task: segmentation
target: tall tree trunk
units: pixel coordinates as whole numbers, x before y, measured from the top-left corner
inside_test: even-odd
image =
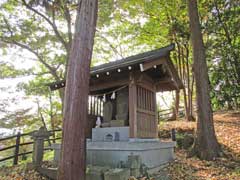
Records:
[[[79,2],[76,21],[74,38],[70,55],[70,58],[68,66],[67,79],[64,103],[63,137],[62,148],[62,155],[59,170],[58,176],[58,180],[85,180],[86,160],[86,143],[85,132],[87,120],[87,114],[89,87],[90,65],[92,54],[93,44],[96,27],[97,14],[98,4],[98,0],[80,0]]]
[[[197,117],[197,127],[195,143],[192,152],[202,159],[211,160],[218,156],[219,156],[221,150],[216,138],[215,133],[213,121],[213,117],[211,105],[210,100],[210,90],[208,72],[206,60],[205,50],[202,36],[198,13],[197,0],[188,0],[188,9],[190,22],[190,26],[193,49],[194,71],[194,75],[196,82],[197,107],[198,108]]]

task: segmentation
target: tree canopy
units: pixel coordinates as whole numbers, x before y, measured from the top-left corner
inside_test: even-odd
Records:
[[[45,105],[41,105],[46,119],[50,119],[50,107],[52,107],[55,115],[60,119],[64,94],[63,89],[56,93],[50,93],[47,84],[52,82],[61,80],[66,78],[66,69],[69,58],[69,54],[72,43],[74,24],[76,17],[77,1],[53,0],[8,0],[0,3],[0,36],[1,56],[6,58],[0,60],[0,78],[5,79],[23,77],[31,77],[26,81],[20,82],[17,86],[19,91],[24,91],[27,97],[39,97],[45,100]],[[92,61],[92,65],[99,64],[111,60],[120,59],[127,56],[164,46],[172,42],[177,46],[172,56],[173,61],[186,88],[180,94],[180,104],[185,105],[185,115],[191,119],[195,97],[195,89],[194,87],[195,79],[192,73],[192,47],[190,43],[189,20],[187,13],[187,6],[185,1],[179,0],[163,2],[159,0],[147,1],[138,0],[126,1],[103,0],[99,2],[99,14]],[[235,0],[226,1],[222,0],[199,1],[199,9],[201,26],[203,33],[203,39],[206,47],[211,89],[211,99],[214,110],[225,108],[231,109],[239,107],[240,101],[240,89],[239,85],[240,75],[240,65],[239,49],[240,44],[239,27],[239,1]],[[21,60],[30,66],[20,67]],[[7,108],[0,105],[1,110]],[[1,91],[7,91],[7,89],[1,89]]]

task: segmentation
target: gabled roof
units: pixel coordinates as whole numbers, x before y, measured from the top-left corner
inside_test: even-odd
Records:
[[[122,59],[114,61],[97,66],[91,68],[91,72],[90,70],[91,75],[94,74],[101,73],[113,70],[114,69],[125,67],[133,65],[142,63],[148,61],[154,60],[159,58],[167,56],[173,49],[174,51],[174,44],[171,44],[162,48],[150,51],[132,56]]]
[[[91,77],[96,77],[97,74],[100,74],[107,73],[114,70],[119,69],[137,66],[139,67],[139,64],[146,63],[159,59],[167,57],[166,58],[167,60],[165,61],[169,61],[170,65],[172,64],[171,70],[172,68],[175,70],[173,65],[169,57],[171,51],[174,50],[174,44],[171,44],[162,48],[150,51],[132,56],[122,59],[114,61],[100,65],[93,67],[90,69],[90,73]],[[65,86],[65,80],[64,80],[50,84],[50,86],[51,90],[55,90],[61,88]],[[179,78],[177,74],[174,76],[178,79],[175,79],[179,82],[179,86],[180,88],[182,87],[182,83],[179,80]]]

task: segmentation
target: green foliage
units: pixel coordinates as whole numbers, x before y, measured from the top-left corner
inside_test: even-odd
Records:
[[[31,73],[31,72],[30,68],[29,70],[16,69],[14,65],[4,62],[0,62],[0,79],[9,78],[15,78],[20,76],[24,76]]]
[[[239,14],[240,10],[239,5],[239,1],[234,0],[230,1],[216,0],[208,2],[208,13],[209,17],[204,24],[208,38],[206,42],[208,52],[209,68],[210,79],[212,87],[212,101],[215,109],[222,108],[226,108],[230,109],[239,107],[240,99],[240,55],[240,48],[239,23],[240,19]]]
[[[11,129],[14,127],[18,129],[23,129],[25,125],[29,127],[25,129],[31,128],[33,126],[36,128],[38,128],[41,123],[40,121],[40,124],[31,112],[30,113],[31,109],[30,108],[28,109],[23,109],[17,110],[13,112],[8,112],[4,117],[0,119],[0,127],[5,128]]]

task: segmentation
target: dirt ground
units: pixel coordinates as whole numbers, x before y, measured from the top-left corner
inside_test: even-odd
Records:
[[[240,112],[219,112],[214,114],[214,121],[215,129],[218,141],[220,143],[225,156],[218,158],[213,161],[202,161],[195,157],[191,158],[187,158],[187,150],[176,149],[176,160],[168,166],[165,170],[168,174],[170,180],[240,180]],[[166,123],[162,126],[162,129],[167,129],[176,128],[177,130],[190,132],[195,129],[196,124],[195,122],[175,121],[170,122]]]

